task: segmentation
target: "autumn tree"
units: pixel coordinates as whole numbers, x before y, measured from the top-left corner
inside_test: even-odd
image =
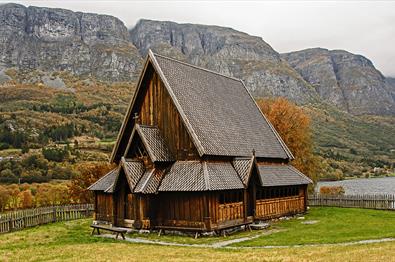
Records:
[[[93,194],[87,188],[92,184],[111,170],[115,167],[108,163],[100,163],[94,162],[96,163],[88,163],[80,164],[77,168],[78,174],[74,176],[69,187],[70,195],[73,201],[81,203],[93,203]]]
[[[268,119],[277,131],[296,159],[292,161],[292,165],[294,166],[313,180],[316,181],[319,168],[319,158],[313,154],[313,144],[309,116],[304,112],[302,108],[290,102],[284,98],[278,98],[274,99],[261,99],[257,100],[257,104]]]
[[[23,190],[25,191],[20,192],[21,206],[23,208],[31,208],[33,205],[33,197],[31,191],[29,189]]]
[[[0,212],[3,212],[7,206],[10,200],[10,193],[9,188],[8,190],[5,186],[1,186],[0,184]]]
[[[18,208],[19,198],[20,190],[18,186],[19,185],[13,184],[11,185],[10,185],[8,189],[9,189],[10,205],[11,208],[16,209]]]

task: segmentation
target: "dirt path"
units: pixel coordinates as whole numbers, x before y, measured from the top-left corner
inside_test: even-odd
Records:
[[[370,239],[357,241],[337,243],[317,244],[292,245],[272,246],[262,246],[240,247],[233,247],[228,245],[254,239],[262,236],[267,235],[278,232],[278,230],[270,230],[260,234],[251,237],[247,237],[218,242],[207,244],[185,244],[172,242],[168,242],[156,240],[151,240],[140,238],[135,238],[125,237],[125,241],[133,243],[151,244],[167,246],[195,247],[214,248],[242,249],[259,249],[264,248],[268,249],[279,248],[291,248],[308,247],[331,246],[346,246],[362,244],[370,244],[375,243],[390,242],[395,241],[395,238]],[[109,234],[103,234],[96,237],[115,238],[115,235]]]

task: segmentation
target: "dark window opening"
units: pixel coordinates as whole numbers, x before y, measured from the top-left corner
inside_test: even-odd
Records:
[[[226,204],[238,202],[242,202],[243,200],[243,192],[241,191],[235,191],[231,192],[226,192],[220,193],[219,199],[219,203],[222,204]]]
[[[268,199],[275,198],[288,197],[295,196],[299,195],[299,186],[280,186],[278,187],[267,187],[257,188],[256,195],[256,199]]]

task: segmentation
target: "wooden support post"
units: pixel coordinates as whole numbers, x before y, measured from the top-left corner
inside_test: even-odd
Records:
[[[247,220],[248,214],[248,198],[247,189],[244,189],[243,192],[243,200],[244,212],[243,216],[244,214],[244,222],[248,221]]]
[[[209,231],[211,230],[211,221],[209,205],[209,201],[211,194],[210,194],[208,198],[206,194],[204,194],[203,199],[203,217],[206,230]]]

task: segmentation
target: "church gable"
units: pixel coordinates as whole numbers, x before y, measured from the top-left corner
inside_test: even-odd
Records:
[[[175,105],[158,74],[154,71],[148,84],[148,87],[144,95],[144,98],[138,114],[138,121],[141,126],[156,127],[160,132],[171,154],[178,160],[194,159],[198,158],[198,153],[181,118]]]
[[[149,126],[156,127],[161,131],[170,151],[177,160],[195,160],[201,157],[218,157],[222,158],[249,157],[254,149],[257,158],[291,160],[293,156],[276,131],[261,112],[241,80],[233,78],[175,60],[155,54],[150,51],[133,100],[129,108],[112,155],[111,160],[117,162],[125,151],[128,139],[136,123]]]

